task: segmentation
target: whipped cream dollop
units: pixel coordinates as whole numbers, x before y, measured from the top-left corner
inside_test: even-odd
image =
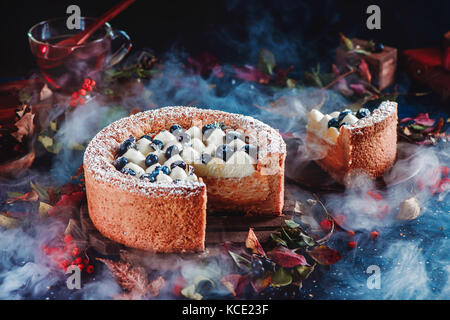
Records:
[[[118,156],[113,163],[116,168],[124,173],[155,182],[198,181],[198,176],[208,177],[241,178],[252,175],[255,171],[258,147],[247,143],[243,133],[235,130],[227,130],[224,126],[214,122],[203,127],[193,126],[186,130],[175,124],[171,126],[170,130],[163,130],[152,137],[148,135],[144,135],[136,141],[133,136],[122,142],[118,150]]]
[[[340,134],[341,127],[346,126],[355,126],[359,120],[370,115],[370,111],[365,108],[361,108],[356,112],[346,109],[342,111],[335,111],[329,114],[324,114],[317,109],[313,109],[309,112],[308,116],[307,131],[313,132],[317,135],[331,144],[336,144]]]

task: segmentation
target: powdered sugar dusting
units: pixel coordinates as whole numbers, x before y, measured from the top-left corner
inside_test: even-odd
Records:
[[[378,108],[374,110],[370,116],[361,119],[352,126],[351,125],[350,129],[362,128],[363,127],[370,126],[374,124],[382,121],[392,114],[394,112],[396,112],[397,108],[397,103],[392,101],[383,101]]]
[[[178,107],[168,107],[142,112],[119,120],[102,129],[92,140],[86,149],[84,156],[84,169],[90,172],[91,176],[99,182],[107,183],[116,187],[130,192],[143,194],[153,197],[157,197],[169,194],[184,196],[195,195],[201,192],[205,185],[202,181],[181,181],[177,183],[169,182],[151,182],[129,175],[122,173],[115,168],[112,163],[115,157],[117,149],[121,142],[131,135],[139,137],[145,134],[153,135],[165,129],[169,129],[172,124],[178,123],[184,127],[204,125],[215,121],[224,122],[226,126],[235,129],[240,129],[247,133],[251,131],[257,132],[260,159],[266,156],[277,153],[286,154],[286,146],[280,134],[274,129],[260,121],[251,117],[214,110],[208,110],[191,107],[176,106]]]

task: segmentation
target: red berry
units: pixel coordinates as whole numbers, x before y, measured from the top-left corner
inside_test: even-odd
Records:
[[[71,100],[70,103],[71,108],[72,107],[76,107],[77,103],[77,101],[75,100]]]
[[[353,249],[357,247],[357,245],[356,241],[349,241],[348,243],[348,247],[351,249]]]
[[[83,85],[91,85],[91,81],[90,78],[85,78],[84,83],[83,81]]]
[[[84,105],[85,101],[85,99],[84,98],[80,98],[78,102],[80,105]]]
[[[450,171],[449,167],[445,166],[441,167],[441,173],[443,176],[447,176],[449,175],[449,171]]]
[[[65,235],[64,240],[64,241],[66,244],[70,244],[73,240],[73,237],[69,234],[67,235]]]
[[[77,266],[80,270],[81,272],[83,270],[85,266],[82,264],[78,264]]]
[[[374,231],[371,232],[370,235],[372,239],[374,239],[378,238],[379,234],[378,232],[374,230]]]
[[[335,219],[334,219],[337,224],[341,226],[345,225],[346,217],[344,214],[338,214],[340,215],[336,215]]]
[[[82,258],[80,257],[78,257],[74,260],[75,264],[81,264],[82,262]]]
[[[83,262],[85,265],[88,265],[89,261],[88,259],[84,259]]]
[[[72,98],[72,99],[76,100],[77,98],[78,100],[79,94],[76,90],[74,93],[73,91]]]
[[[88,265],[90,266],[87,266],[86,271],[90,274],[94,272],[94,267],[92,265]]]
[[[331,230],[331,225],[332,227],[331,221],[327,219],[325,219],[320,222],[320,226],[324,231],[328,231]]]
[[[92,91],[93,87],[91,86],[87,86],[86,89],[88,92]]]
[[[85,96],[87,93],[85,89],[81,89],[80,88],[79,93],[81,96]]]
[[[347,234],[352,237],[355,236],[355,231],[351,230],[349,230],[348,229]]]
[[[180,277],[177,277],[174,283],[174,288],[173,286],[172,293],[176,296],[182,296],[181,291],[185,286],[186,288],[186,281],[183,277],[179,276]]]
[[[91,80],[90,85],[92,86],[90,87],[95,87],[96,85],[96,81],[95,80]]]
[[[82,89],[87,90],[85,91],[89,91],[90,85],[90,84],[85,83],[82,85]]]
[[[76,257],[76,256],[80,255],[81,252],[79,248],[78,247],[74,247],[72,251],[72,256]]]

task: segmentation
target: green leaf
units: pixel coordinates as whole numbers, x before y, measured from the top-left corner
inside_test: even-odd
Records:
[[[270,75],[274,74],[273,73],[273,69],[276,65],[275,57],[274,57],[273,53],[266,49],[262,49],[259,53],[258,63],[258,67],[261,71]]]
[[[240,255],[233,252],[229,250],[228,252],[238,267],[246,271],[250,271],[251,267],[251,261],[245,258]]]
[[[371,52],[367,51],[363,49],[355,49],[352,51],[358,54],[367,55],[371,55]]]
[[[279,268],[275,273],[272,278],[271,283],[271,285],[277,287],[286,286],[290,284],[291,284],[293,279],[291,274],[287,272],[284,268]]]
[[[288,225],[286,226],[292,229],[294,229],[300,227],[300,225],[293,220],[285,220],[285,224]]]
[[[420,125],[416,124],[412,124],[410,125],[409,126],[409,127],[417,131],[422,131],[428,128],[427,126]]]
[[[6,215],[0,214],[0,227],[2,227],[10,229],[18,227],[20,224],[20,220],[15,218],[4,216]]]
[[[31,181],[30,182],[30,186],[38,195],[40,200],[45,202],[49,202],[48,189],[42,186],[35,184]]]
[[[278,244],[283,245],[281,246],[286,246],[287,248],[287,244],[286,241],[284,241],[281,237],[274,233],[273,232],[270,236],[272,240]]]
[[[316,265],[315,263],[314,265],[310,266],[303,265],[295,267],[295,270],[298,276],[303,280],[307,279],[314,270]]]

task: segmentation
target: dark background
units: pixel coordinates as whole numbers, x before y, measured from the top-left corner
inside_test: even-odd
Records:
[[[148,47],[159,53],[176,52],[184,52],[190,55],[205,51],[215,54],[221,61],[229,63],[255,63],[255,55],[262,46],[274,51],[281,64],[294,64],[299,71],[314,67],[319,60],[332,61],[338,41],[338,33],[342,32],[349,36],[356,36],[367,39],[373,39],[401,49],[434,46],[439,46],[443,34],[450,29],[450,0],[409,1],[332,1],[326,0],[304,1],[224,1],[220,0],[208,1],[157,1],[139,0],[112,21],[113,27],[125,30],[132,37],[134,49]],[[29,50],[26,34],[28,29],[37,22],[54,17],[66,16],[66,8],[72,4],[80,5],[83,16],[99,16],[117,1],[82,0],[38,1],[0,1],[0,16],[2,35],[2,50],[0,50],[0,77],[28,76],[36,67]],[[366,7],[371,4],[377,4],[381,7],[382,19],[382,29],[373,31],[366,29]]]

